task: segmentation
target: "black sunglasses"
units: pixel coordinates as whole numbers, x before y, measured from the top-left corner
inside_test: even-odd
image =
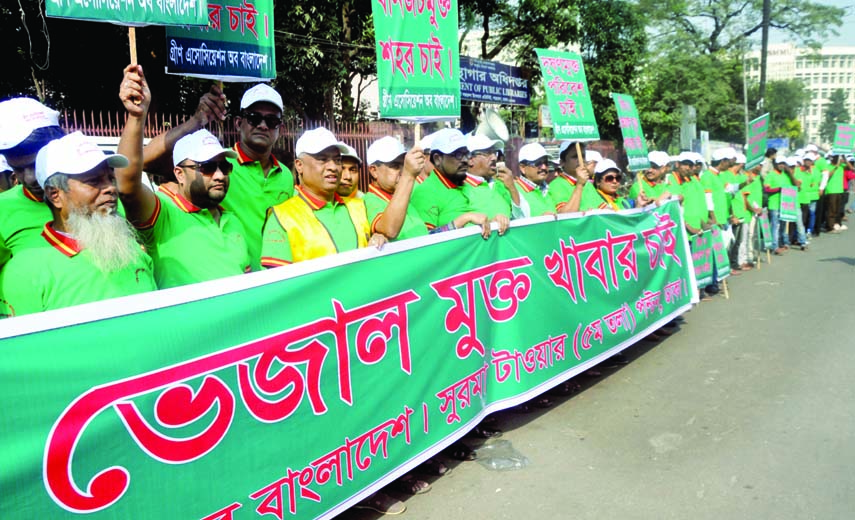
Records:
[[[620,175],[606,175],[601,179],[605,182],[622,182],[624,178]]]
[[[540,159],[542,160],[532,161],[525,161],[522,163],[526,166],[539,167],[545,166],[549,164],[549,161],[545,159]]]
[[[270,114],[265,115],[255,112],[242,113],[242,116],[251,126],[258,127],[261,123],[263,121],[269,129],[277,128],[282,122],[281,117]]]
[[[204,175],[214,175],[218,169],[225,175],[229,175],[233,168],[233,164],[225,159],[220,161],[209,161],[201,163],[197,163],[188,165],[178,165],[187,168],[192,168],[199,171]]]

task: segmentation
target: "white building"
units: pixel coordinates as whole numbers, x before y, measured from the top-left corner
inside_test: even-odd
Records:
[[[855,119],[855,46],[825,47],[816,51],[787,44],[775,44],[769,46],[767,57],[767,81],[778,80],[801,79],[812,95],[809,107],[802,112],[800,119],[807,142],[820,143],[819,130],[831,93],[838,89],[842,89],[847,93],[846,106],[850,115]],[[748,55],[747,73],[749,78],[759,82],[760,72],[760,51],[754,51]]]

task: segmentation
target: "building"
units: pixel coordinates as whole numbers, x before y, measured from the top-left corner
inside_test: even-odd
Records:
[[[801,79],[812,94],[810,106],[802,112],[800,119],[807,142],[820,143],[819,130],[831,92],[842,88],[847,95],[846,105],[850,115],[855,116],[855,46],[843,46],[825,47],[816,51],[806,48],[799,48],[789,44],[775,44],[769,46],[767,56],[767,81],[780,80]],[[759,81],[760,73],[760,51],[755,51],[748,54],[747,73],[750,80]]]

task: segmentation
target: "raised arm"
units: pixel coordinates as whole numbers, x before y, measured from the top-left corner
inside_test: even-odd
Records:
[[[422,150],[415,146],[407,152],[401,174],[390,201],[380,218],[375,225],[375,231],[383,235],[391,240],[397,237],[403,225],[415,181],[423,167],[425,158]]]

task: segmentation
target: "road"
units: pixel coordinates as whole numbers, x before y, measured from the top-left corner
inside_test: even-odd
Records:
[[[602,377],[577,377],[584,389],[571,397],[557,398],[555,406],[529,414],[498,413],[497,424],[513,447],[531,461],[525,469],[503,472],[488,470],[477,462],[454,463],[451,474],[433,479],[430,493],[404,498],[408,510],[401,518],[424,520],[479,519],[849,519],[855,517],[855,390],[852,373],[855,366],[855,325],[851,303],[855,294],[855,230],[814,240],[807,252],[792,250],[757,269],[729,279],[730,299],[719,296],[692,309],[678,333],[656,343],[641,342],[626,351],[630,364],[603,371]],[[381,517],[363,510],[350,510],[339,518],[361,520]],[[466,437],[466,442],[476,449],[480,442]]]

